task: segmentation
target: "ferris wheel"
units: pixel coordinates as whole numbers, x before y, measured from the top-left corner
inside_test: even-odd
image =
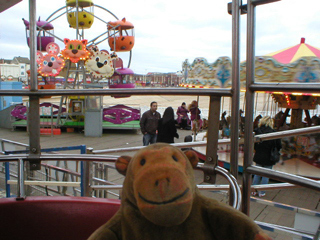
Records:
[[[63,84],[63,89],[88,88],[98,87],[94,84],[103,79],[108,79],[109,83],[109,88],[134,88],[135,84],[128,83],[124,81],[126,76],[134,74],[130,68],[132,53],[132,49],[134,45],[134,25],[125,18],[119,20],[117,16],[110,11],[98,5],[95,5],[92,0],[66,0],[66,5],[55,11],[44,21],[39,18],[37,22],[37,53],[38,73],[44,78],[53,78],[58,75],[63,76],[65,80]],[[58,125],[60,124],[61,116],[65,115],[74,121],[82,121],[84,116],[83,106],[90,101],[90,104],[99,105],[98,97],[95,99],[84,99],[80,96],[75,96],[71,97],[61,96],[60,105],[57,118]],[[66,17],[70,29],[74,31],[72,36],[58,36],[54,32],[54,26],[62,17]],[[103,24],[99,28],[99,34],[93,35],[92,39],[86,39],[87,33],[90,32],[92,26],[98,23]],[[29,22],[23,19],[26,29],[27,41],[29,45]],[[63,42],[65,46],[64,49],[57,44],[55,40]],[[52,84],[37,86],[43,88],[51,88]],[[100,15],[94,13],[94,9],[99,9]],[[124,56],[126,57],[127,67],[124,67]],[[105,41],[108,47],[101,47]],[[107,17],[109,21],[104,21]]]
[[[120,20],[117,16],[107,9],[101,6],[94,4],[92,0],[66,0],[66,5],[53,12],[45,21],[39,19],[37,23],[37,50],[40,52],[47,52],[47,55],[39,53],[37,56],[37,63],[49,71],[37,71],[44,77],[56,76],[59,74],[65,77],[65,88],[78,88],[80,85],[80,81],[87,82],[88,76],[92,83],[97,82],[104,78],[115,80],[119,83],[123,83],[124,76],[134,74],[130,68],[132,55],[132,49],[134,45],[134,28],[133,24],[124,18]],[[55,35],[53,26],[61,17],[66,17],[70,29],[74,29],[75,34],[72,36],[59,36]],[[58,46],[52,43],[56,40],[60,41],[65,44],[65,49],[61,49],[61,58],[59,64],[55,64],[55,68],[50,73],[50,59],[57,60],[58,56],[57,51]],[[92,39],[86,39],[87,33],[93,25],[98,23],[104,27],[99,27],[99,34],[93,35]],[[29,45],[29,23],[23,19],[26,26],[27,41]],[[103,42],[107,42],[108,47],[101,47]],[[94,9],[99,9],[100,15],[94,13]],[[127,67],[124,67],[124,61],[127,62]],[[106,17],[109,21],[105,21]]]

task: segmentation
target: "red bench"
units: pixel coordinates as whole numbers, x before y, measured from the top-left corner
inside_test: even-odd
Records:
[[[91,234],[95,230],[111,218],[120,207],[120,200],[110,199],[105,199],[82,197],[73,197],[59,196],[49,197],[45,196],[43,197],[28,197],[23,200],[16,200],[16,198],[0,198],[0,239],[5,240],[19,240],[23,239],[42,240],[42,239],[49,240],[86,240]]]

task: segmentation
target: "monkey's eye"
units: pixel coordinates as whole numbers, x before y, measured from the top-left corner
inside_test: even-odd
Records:
[[[146,162],[146,160],[145,159],[141,159],[140,161],[140,165],[143,166]]]
[[[178,159],[174,156],[172,156],[173,160],[177,162],[178,162]]]

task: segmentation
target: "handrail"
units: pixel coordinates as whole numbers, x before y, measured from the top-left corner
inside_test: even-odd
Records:
[[[29,145],[27,144],[22,143],[6,139],[0,138],[0,142],[3,143],[8,143],[13,144],[18,146],[29,147]]]
[[[239,185],[237,182],[236,178],[230,173],[225,169],[221,167],[217,166],[216,166],[215,170],[219,173],[226,177],[230,183],[230,187],[233,188],[233,187],[235,188],[234,190],[235,192],[233,196],[234,204],[233,206],[234,208],[239,210],[241,206],[242,198],[241,190]],[[234,184],[232,185],[231,186],[231,181]]]
[[[277,83],[274,82],[270,83],[258,83],[250,84],[249,88],[253,91],[266,91],[266,89],[271,92],[288,92],[293,93],[291,92],[306,93],[320,93],[320,84],[318,83]]]
[[[275,207],[298,213],[302,213],[306,215],[320,217],[320,212],[315,211],[304,208],[302,208],[286,204],[276,202],[259,198],[254,197],[250,197],[252,202],[255,202],[260,203],[266,205]]]
[[[261,134],[254,136],[254,141],[257,142],[263,141],[276,139],[280,137],[281,138],[287,137],[300,135],[304,134],[308,134],[319,133],[320,131],[320,126],[311,126],[313,127],[308,127],[296,129],[280,131],[265,134]]]
[[[276,171],[271,169],[267,169],[255,166],[250,166],[246,169],[248,173],[266,176],[275,180],[286,182],[305,187],[310,188],[317,191],[320,191],[320,183],[314,180],[299,176],[282,172]],[[41,154],[37,160],[50,161],[81,161],[90,161],[109,162],[113,162],[118,158],[115,156],[96,155],[88,154]],[[20,159],[25,160],[30,160],[29,156],[25,154],[20,154],[16,155],[0,155],[0,162],[4,162],[17,161]]]
[[[233,196],[233,203],[232,205],[234,208],[239,210],[241,205],[242,197],[241,191],[236,179],[233,177],[231,173],[230,173],[225,169],[221,167],[217,166],[213,168],[212,166],[208,166],[207,164],[199,163],[198,162],[197,168],[195,168],[205,172],[209,172],[213,174],[216,173],[217,173],[221,175],[225,178],[227,179],[230,184],[231,195]]]
[[[47,186],[58,186],[75,187],[80,187],[80,182],[74,182],[56,181],[44,181],[28,180],[24,180],[24,185],[30,185]],[[21,184],[16,180],[8,180],[7,182],[8,184],[17,185],[19,186]]]
[[[297,229],[286,227],[281,226],[273,224],[257,221],[255,221],[261,228],[268,231],[282,233],[282,234],[285,233],[285,235],[292,236],[299,236],[301,240],[302,239],[308,239],[312,240],[313,238],[313,234],[308,232],[302,231],[298,231]]]
[[[227,96],[231,97],[232,95],[231,89],[221,88],[195,89],[185,88],[148,88],[147,90],[144,88],[139,88],[131,89],[123,88],[121,89],[61,89],[57,90],[51,89],[43,89],[35,91],[25,90],[0,90],[0,95],[5,96],[32,96],[36,97],[49,96],[59,96],[82,95],[92,95],[96,96],[111,95],[145,95],[143,96],[152,95],[180,95],[209,96],[213,95],[218,96]]]
[[[95,150],[91,150],[90,153],[95,154],[107,153],[120,152],[127,152],[136,151],[141,149],[145,146],[135,146],[137,147],[118,148],[109,149]],[[208,141],[198,141],[196,142],[192,142],[174,143],[169,145],[171,145],[180,148],[185,148],[206,146]],[[218,145],[227,144],[231,142],[231,140],[229,139],[219,139],[218,141]],[[244,141],[240,139],[239,144],[242,144],[243,142]]]
[[[254,136],[254,142],[258,142],[280,138],[305,134],[309,134],[316,133],[320,132],[320,126],[311,126],[313,127],[308,127],[296,129],[280,131],[271,133],[263,134],[258,135]],[[109,153],[116,152],[127,152],[136,151],[143,148],[145,146],[136,146],[138,147],[118,148],[109,149],[95,150],[91,150],[90,153],[95,154]],[[195,147],[206,146],[207,142],[208,141],[200,141],[196,142],[190,142],[178,143],[170,144],[173,146],[180,148]],[[218,145],[227,144],[231,143],[231,139],[219,139],[218,141]],[[243,139],[240,139],[239,144],[241,144],[244,142]]]
[[[90,161],[109,162],[114,162],[118,158],[114,156],[113,156],[85,154],[41,154],[37,159],[37,160],[46,161]],[[30,155],[24,154],[17,154],[15,155],[1,155],[0,158],[0,162],[5,162],[18,161],[16,160],[22,159],[26,161],[30,160],[34,160],[28,156]]]
[[[320,191],[320,183],[317,181],[303,177],[287,173],[281,172],[271,169],[267,169],[262,167],[254,166],[248,166],[246,170],[248,173],[263,176],[274,179],[279,181],[286,182],[305,187],[318,191]]]
[[[29,181],[25,180],[25,185],[46,185],[49,183],[48,185],[57,186],[68,186],[73,185],[74,182],[76,186],[80,182],[76,182],[54,181],[39,181],[33,180]],[[98,182],[106,183],[108,185],[90,185],[91,188],[95,188],[95,190],[110,189],[108,188],[117,189],[121,189],[122,185],[113,184],[113,183],[105,180],[94,177],[93,176],[92,180]],[[272,189],[277,188],[275,189],[291,188],[295,188],[300,187],[292,184],[284,184],[281,183],[277,184],[266,184],[260,187],[259,185],[252,186],[252,189],[261,189],[265,190]],[[207,185],[209,184],[203,185],[197,185],[197,187],[201,190],[226,191],[230,189],[230,185],[226,184],[220,185]],[[16,185],[18,184],[17,180],[8,180],[7,183],[10,184]],[[257,202],[263,201],[265,200],[258,199]],[[241,185],[239,185],[239,186],[241,190]],[[253,199],[257,199],[252,197],[251,197]],[[109,186],[113,186],[114,187],[109,187]]]

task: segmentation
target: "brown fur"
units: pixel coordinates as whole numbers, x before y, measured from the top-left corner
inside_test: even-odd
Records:
[[[167,144],[157,143],[142,149],[129,161],[130,157],[120,157],[116,163],[116,167],[125,177],[121,207],[112,219],[102,226],[92,234],[89,240],[127,240],[131,239],[156,240],[184,240],[188,239],[207,240],[213,239],[218,240],[254,240],[257,235],[259,240],[267,240],[261,235],[261,230],[249,217],[227,205],[201,195],[194,181],[193,168],[197,166],[198,158],[195,152],[189,150],[184,153],[177,148]]]

